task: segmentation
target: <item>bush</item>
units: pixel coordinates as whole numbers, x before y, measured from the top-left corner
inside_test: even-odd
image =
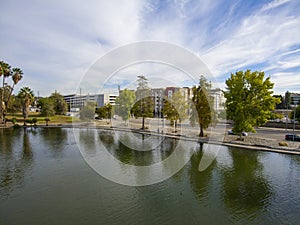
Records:
[[[37,119],[37,118],[32,118],[32,122],[36,127]]]
[[[50,118],[46,117],[44,120],[46,121],[46,126],[48,126],[48,122],[50,121]]]
[[[279,142],[279,146],[283,146],[288,147],[288,143],[286,142]]]
[[[12,118],[11,121],[13,124],[14,126],[16,124],[17,120],[16,118]]]
[[[13,128],[20,128],[20,125],[19,124],[15,124],[14,123]]]

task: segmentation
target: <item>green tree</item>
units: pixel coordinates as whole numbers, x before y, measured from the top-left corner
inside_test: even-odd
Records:
[[[135,93],[136,97],[136,101],[133,108],[132,107],[132,112],[135,116],[136,117],[142,117],[142,129],[145,129],[145,118],[148,117],[153,117],[154,109],[154,104],[153,100],[151,96],[151,90],[149,86],[148,85],[148,81],[146,77],[142,75],[140,75],[137,80],[138,84],[138,85],[137,89]]]
[[[193,128],[198,122],[200,130],[199,137],[203,137],[204,135],[204,129],[208,128],[210,124],[212,124],[215,120],[215,112],[212,106],[213,106],[213,97],[209,95],[209,90],[211,89],[211,85],[204,76],[201,76],[199,82],[199,86],[194,86],[192,89],[192,95],[193,93],[192,101],[190,107],[191,108],[190,123]]]
[[[130,112],[134,104],[135,99],[135,95],[134,92],[130,91],[131,90],[124,89],[116,99],[115,104],[115,113],[123,119],[121,120],[127,121],[130,116]]]
[[[291,109],[291,93],[288,91],[286,91],[284,99],[284,108],[287,109]]]
[[[111,104],[109,103],[108,103],[106,104],[102,107],[101,107],[96,110],[96,114],[102,119],[110,119],[111,122],[111,118],[113,113],[113,108]]]
[[[2,124],[5,120],[5,113],[8,107],[11,97],[13,91],[16,84],[22,79],[23,75],[23,73],[21,69],[17,68],[13,68],[8,64],[2,61],[0,61],[0,78],[2,75],[2,85],[0,93],[1,94],[0,111],[0,119]],[[12,86],[5,80],[9,77],[11,77],[13,82]]]
[[[53,107],[56,115],[65,115],[67,111],[68,107],[67,103],[66,102],[61,94],[55,91],[54,94],[53,92],[49,98],[53,103]]]
[[[176,132],[177,124],[178,122],[181,123],[181,121],[187,118],[188,118],[188,104],[184,97],[180,92],[181,91],[176,91],[172,96],[171,98],[166,98],[164,101],[163,113],[166,118],[170,121],[171,125],[174,125],[174,132]]]
[[[11,113],[15,114],[13,113],[21,112],[22,110],[22,103],[20,98],[17,97],[19,96],[12,95],[6,109],[7,112]]]
[[[80,119],[86,121],[90,121],[94,119],[96,106],[96,102],[92,101],[87,101],[89,102],[86,102],[84,107],[80,110]]]
[[[38,101],[37,105],[41,110],[41,115],[47,117],[54,116],[55,114],[54,106],[53,102],[50,98],[46,97],[47,98],[42,98]]]
[[[254,126],[259,126],[267,122],[271,115],[271,111],[274,110],[276,103],[280,103],[278,98],[272,97],[272,89],[274,85],[270,80],[270,77],[264,79],[264,72],[251,72],[250,70],[244,71],[239,71],[234,74],[231,74],[230,78],[226,80],[227,90],[223,93],[226,98],[226,108],[227,114],[229,119],[233,120],[234,124],[233,128],[233,132],[240,134],[244,131],[248,131],[255,132]]]
[[[28,87],[24,87],[19,91],[18,96],[21,100],[22,104],[22,112],[24,120],[24,126],[26,126],[26,120],[28,117],[29,111],[29,107],[34,100],[34,95],[32,90]]]
[[[290,117],[291,118],[293,119],[295,114],[295,119],[300,122],[300,105],[299,105],[291,112]]]

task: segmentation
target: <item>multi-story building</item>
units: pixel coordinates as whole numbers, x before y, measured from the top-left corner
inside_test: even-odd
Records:
[[[224,94],[222,90],[218,88],[216,89],[211,89],[209,93],[213,98],[213,107],[216,112],[219,112],[225,110],[225,106],[226,98],[225,99]]]
[[[151,89],[151,94],[154,100],[154,108],[155,106],[154,111],[155,117],[161,117],[162,115],[163,104],[164,94],[164,89],[162,88],[153,88],[155,89]]]
[[[65,101],[67,102],[69,111],[72,112],[76,112],[83,108],[86,103],[86,102],[93,101],[91,102],[96,102],[96,108],[99,108],[104,106],[104,94],[86,94],[82,95],[74,94],[70,94],[72,95],[67,95],[63,96]]]
[[[63,96],[65,101],[67,102],[69,111],[71,112],[75,112],[78,111],[83,108],[83,107],[86,103],[87,102],[91,101],[96,103],[96,108],[99,108],[104,106],[105,104],[110,103],[111,105],[115,105],[115,101],[118,96],[118,94],[104,93],[106,94],[72,94]]]
[[[300,94],[296,93],[290,93],[291,105],[295,106],[300,105]]]

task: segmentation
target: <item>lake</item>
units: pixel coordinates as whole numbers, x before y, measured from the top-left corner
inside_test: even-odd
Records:
[[[207,144],[202,145],[191,143],[195,146],[191,152],[187,141],[180,145],[179,140],[135,133],[132,138],[125,132],[118,132],[93,129],[49,128],[22,128],[18,129],[0,129],[0,224],[211,224],[299,224],[300,218],[300,156],[242,149],[221,146],[214,161],[203,171],[199,172],[199,164]],[[102,148],[123,164],[143,167],[156,164],[171,157],[175,151],[179,152],[176,161],[187,161],[175,174],[160,182],[144,186],[140,185],[133,186],[120,184],[103,177],[91,166],[86,156],[95,161],[99,150],[104,151]],[[141,147],[141,143],[145,143],[149,147],[148,151],[138,151],[133,149]],[[124,171],[125,181],[132,182],[137,180]],[[172,170],[165,165],[164,171]],[[141,178],[148,179],[146,175]],[[207,146],[213,148],[218,146]],[[111,168],[107,167],[109,173]],[[83,153],[84,148],[87,154]],[[100,159],[99,164],[103,165]]]

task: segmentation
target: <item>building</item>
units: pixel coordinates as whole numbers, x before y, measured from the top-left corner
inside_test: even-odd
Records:
[[[216,89],[211,89],[209,92],[209,93],[213,98],[213,106],[215,111],[218,112],[223,111],[225,110],[225,106],[226,98],[225,99],[224,94],[222,90],[218,88]]]
[[[116,98],[119,96],[116,94],[104,94],[104,104],[108,104],[108,103],[112,105],[115,105]]]
[[[289,103],[293,106],[295,106],[300,105],[300,94],[296,93],[290,93],[290,95],[291,103]]]
[[[99,108],[104,106],[104,94],[89,94],[85,95],[71,94],[72,95],[67,95],[63,96],[64,100],[67,102],[68,106],[68,111],[73,112],[77,112],[84,107],[85,103],[90,101],[95,102],[96,102],[96,108]]]
[[[155,117],[161,117],[162,115],[163,104],[164,94],[164,89],[162,88],[154,88],[152,89],[151,90],[151,96],[153,97],[154,101],[154,108],[155,106],[154,111]]]

